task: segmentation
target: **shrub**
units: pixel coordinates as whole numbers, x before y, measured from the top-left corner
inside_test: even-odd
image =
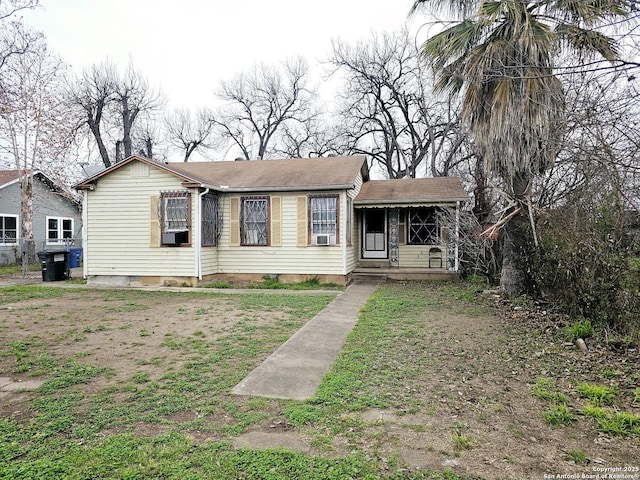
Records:
[[[589,319],[582,319],[578,320],[570,326],[565,329],[565,336],[568,341],[575,342],[579,338],[583,338],[583,339],[592,337],[596,333]]]
[[[631,217],[617,202],[605,200],[598,205],[579,204],[550,211],[538,228],[540,247],[528,255],[530,280],[536,293],[542,295],[563,307],[567,313],[605,326],[616,332],[628,335],[637,340],[640,336],[640,233],[627,219]]]

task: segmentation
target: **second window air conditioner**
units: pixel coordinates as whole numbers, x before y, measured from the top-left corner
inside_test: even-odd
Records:
[[[178,245],[188,243],[188,231],[180,231],[176,232],[162,232],[162,245]]]
[[[331,245],[331,235],[316,235],[316,245]]]

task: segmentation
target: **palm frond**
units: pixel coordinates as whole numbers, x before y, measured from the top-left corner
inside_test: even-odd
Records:
[[[629,15],[633,7],[633,1],[625,0],[556,0],[549,6],[550,10],[557,16],[570,23],[577,24],[583,24],[589,27],[593,27],[599,24],[603,20],[610,17],[618,16],[625,17]]]
[[[591,54],[597,53],[609,61],[613,61],[618,58],[619,52],[615,41],[610,37],[597,31],[582,28],[574,24],[562,23],[556,27],[555,31],[561,41],[566,45],[579,52]]]
[[[437,34],[430,38],[423,44],[422,49],[423,54],[426,58],[431,59],[433,68],[437,70],[442,68],[449,62],[455,60],[466,53],[472,45],[476,44],[481,33],[478,24],[471,20],[465,20]]]
[[[427,6],[430,6],[432,11],[437,12],[441,12],[447,15],[451,18],[460,18],[464,19],[469,17],[477,11],[480,4],[485,3],[480,0],[416,0],[410,10],[410,15],[414,14],[419,10]]]

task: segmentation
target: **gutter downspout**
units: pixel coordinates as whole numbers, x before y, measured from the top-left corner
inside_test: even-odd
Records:
[[[83,263],[83,279],[87,279],[88,267],[87,256],[88,258],[87,247],[88,240],[87,235],[88,202],[88,190],[83,190],[82,211],[82,241]]]
[[[203,192],[199,193],[198,198],[198,204],[196,207],[197,216],[196,214],[197,224],[196,228],[197,232],[196,255],[196,275],[198,280],[202,280],[202,269],[201,260],[202,242],[201,238],[202,232],[202,197],[211,191],[208,186]]]

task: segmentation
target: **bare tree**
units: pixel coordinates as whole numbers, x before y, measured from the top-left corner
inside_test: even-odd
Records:
[[[116,84],[114,95],[114,103],[116,108],[121,116],[122,138],[122,142],[125,159],[133,154],[132,133],[133,128],[136,121],[141,114],[150,113],[160,108],[163,102],[161,94],[157,91],[150,88],[147,80],[140,71],[134,69],[131,63],[126,68],[124,73]]]
[[[0,70],[12,56],[25,54],[38,38],[40,34],[24,28],[20,20],[16,18],[16,14],[23,10],[35,8],[39,2],[38,0],[0,0]]]
[[[213,113],[207,110],[203,109],[198,110],[195,114],[186,109],[176,109],[170,115],[165,118],[165,120],[169,142],[184,153],[184,162],[187,162],[194,152],[216,147],[216,144],[210,140],[214,125]]]
[[[134,149],[133,140],[135,127],[140,118],[157,112],[163,104],[162,94],[150,87],[145,77],[129,63],[122,76],[112,62],[106,61],[98,65],[94,64],[83,72],[83,76],[69,87],[69,98],[72,104],[85,114],[83,123],[88,127],[97,145],[101,160],[106,168],[132,154]],[[109,153],[112,144],[114,155]]]
[[[29,43],[16,45],[26,53],[7,57],[0,80],[0,88],[3,94],[0,112],[0,150],[10,158],[18,171],[21,191],[21,238],[33,241],[33,176],[36,171],[42,171],[55,178],[61,176],[66,167],[66,155],[71,139],[72,129],[68,128],[74,121],[64,100],[63,89],[65,66],[60,59],[50,53],[42,36],[29,32],[22,37]],[[33,250],[33,243],[29,248]]]
[[[352,45],[338,41],[333,41],[333,51],[330,61],[335,67],[335,72],[344,74],[339,117],[344,119],[343,129],[350,151],[367,155],[382,167],[388,178],[414,177],[418,175],[446,176],[461,159],[461,147],[465,138],[459,127],[459,112],[457,106],[446,98],[441,100],[432,93],[426,66],[421,63],[418,50],[406,29],[396,33],[374,35],[371,41]]]
[[[163,125],[157,119],[155,115],[151,116],[145,115],[136,125],[132,140],[133,149],[133,153],[151,159],[162,161],[166,160],[167,156],[166,145],[164,141],[165,133],[163,130]]]
[[[306,61],[301,58],[286,60],[278,68],[263,64],[257,64],[250,71],[241,73],[228,80],[221,82],[217,95],[226,105],[216,114],[216,124],[222,136],[240,149],[245,159],[262,159],[273,154],[278,140],[277,135],[282,132],[286,125],[308,122],[316,116],[313,105],[315,94],[308,84],[309,67]]]
[[[604,197],[613,195],[618,198],[617,203],[624,204],[627,209],[640,209],[639,195],[640,179],[640,96],[635,80],[630,81],[625,73],[617,72],[602,73],[588,72],[573,77],[565,86],[567,102],[567,132],[562,143],[560,152],[553,167],[538,183],[538,205],[543,208],[556,208],[569,202],[576,204],[606,203]]]
[[[106,113],[109,105],[112,101],[117,82],[115,66],[108,61],[98,65],[95,64],[84,70],[82,77],[70,86],[69,93],[69,100],[85,114],[83,123],[87,125],[96,143],[102,161],[105,167],[110,167],[112,163],[103,135],[103,117]]]
[[[331,155],[341,155],[349,151],[344,137],[344,133],[337,126],[324,116],[319,115],[304,122],[291,123],[286,124],[282,130],[279,143],[275,150],[276,154],[285,157],[301,158],[308,157],[321,157]]]

